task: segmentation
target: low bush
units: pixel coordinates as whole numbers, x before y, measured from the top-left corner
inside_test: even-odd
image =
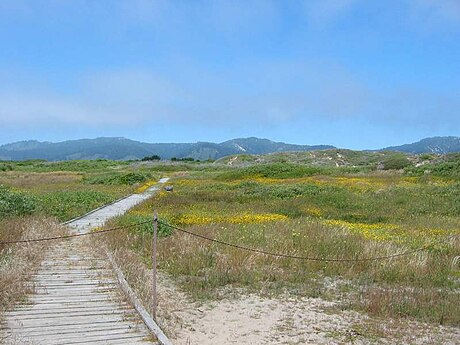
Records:
[[[0,163],[0,171],[12,171],[14,169],[12,165],[7,163]]]
[[[131,172],[127,173],[112,173],[104,174],[93,176],[85,177],[84,182],[88,184],[118,185],[133,185],[137,183],[142,183],[146,181],[153,176],[149,173]]]
[[[315,175],[316,174],[326,174],[327,170],[317,167],[287,163],[274,163],[272,164],[256,165],[249,167],[241,168],[222,173],[219,177],[220,180],[235,180],[249,178],[255,178],[259,177],[280,179],[289,178],[297,178]]]
[[[141,161],[157,161],[161,160],[161,157],[157,155],[153,155],[151,156],[147,156],[141,159]]]
[[[5,187],[0,184],[0,219],[3,219],[11,217],[29,215],[35,211],[36,207],[34,198],[26,194],[22,193],[14,192]]]
[[[402,155],[397,155],[391,156],[386,159],[383,161],[384,169],[385,170],[398,170],[403,169],[407,167],[411,164],[407,157],[401,154]]]
[[[81,190],[79,191],[64,191],[52,192],[39,196],[39,211],[44,214],[56,217],[60,220],[64,221],[86,213],[113,200],[113,198],[110,194],[98,191],[86,190]]]

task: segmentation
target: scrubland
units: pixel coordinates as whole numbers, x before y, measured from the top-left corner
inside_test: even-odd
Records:
[[[365,315],[376,320],[400,320],[422,322],[433,327],[437,325],[460,327],[460,202],[459,156],[434,156],[422,164],[412,157],[399,167],[401,157],[390,156],[388,166],[399,169],[377,170],[375,161],[365,161],[362,165],[326,166],[301,162],[301,155],[297,153],[295,162],[277,160],[261,163],[245,157],[241,166],[231,165],[232,159],[215,163],[173,164],[161,162],[154,164],[106,162],[31,163],[0,173],[0,192],[5,203],[0,204],[1,229],[3,234],[8,222],[46,221],[50,215],[59,222],[74,217],[131,192],[143,192],[161,176],[172,176],[173,192],[161,191],[152,198],[110,222],[107,226],[124,225],[152,220],[154,209],[159,213],[160,221],[209,238],[249,248],[307,258],[301,259],[272,256],[227,246],[197,238],[160,223],[159,234],[158,263],[160,272],[189,301],[204,303],[243,294],[271,299],[289,296],[301,299],[318,298],[331,303],[328,313],[348,311]],[[129,280],[149,306],[152,229],[152,223],[121,231],[98,237],[113,250]],[[165,312],[160,316],[174,320],[172,315]],[[3,248],[0,255],[3,259],[9,249]],[[358,162],[363,157],[351,156]]]
[[[397,171],[351,172],[338,169],[323,171],[301,166],[281,166],[277,164],[214,172],[191,171],[173,179],[174,193],[163,191],[148,201],[134,208],[111,224],[127,224],[152,219],[154,208],[162,221],[210,238],[251,248],[318,259],[313,261],[275,257],[225,246],[199,239],[160,225],[159,268],[172,276],[182,290],[196,300],[218,300],[229,287],[238,288],[268,296],[289,292],[297,296],[306,296],[340,300],[340,309],[356,310],[378,317],[407,318],[435,324],[460,326],[460,301],[459,240],[460,184],[456,179],[427,175],[416,176]],[[145,225],[128,233],[116,233],[117,239],[110,242],[115,249],[126,245],[142,257],[146,265],[150,263],[152,226]],[[386,259],[364,260],[401,254],[417,250],[410,254]],[[338,259],[352,260],[343,262],[334,262]]]

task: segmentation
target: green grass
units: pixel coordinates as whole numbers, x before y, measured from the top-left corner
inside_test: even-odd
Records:
[[[259,177],[274,178],[282,179],[285,178],[292,178],[310,176],[324,172],[326,170],[320,168],[294,164],[282,163],[272,163],[274,164],[256,165],[245,168],[236,169],[223,173],[218,177],[222,180],[235,180]]]
[[[36,203],[34,198],[24,193],[16,192],[12,191],[4,186],[0,185],[0,220],[5,219],[11,217],[17,217],[22,216],[29,215],[35,212],[36,208]]]
[[[0,173],[0,184],[8,187],[1,187],[0,192],[0,218],[9,218],[21,216],[27,214],[37,214],[56,217],[60,222],[79,216],[107,203],[115,200],[134,191],[141,185],[151,179],[156,179],[161,175],[156,171],[151,171],[147,168],[131,165],[127,162],[120,162],[105,160],[97,160],[93,161],[76,161],[56,162],[36,161],[14,162],[0,162],[0,167],[5,166],[11,167]]]
[[[83,180],[84,183],[90,184],[117,185],[132,185],[145,182],[152,177],[152,173],[138,172],[126,172],[122,173],[114,172],[109,173],[99,174],[93,174],[86,176]]]
[[[135,190],[146,181],[166,174],[173,177],[174,193],[162,192],[113,221],[109,226],[149,221],[135,230],[112,233],[111,246],[133,250],[148,264],[151,253],[152,214],[155,207],[163,220],[203,235],[241,245],[276,252],[324,258],[351,258],[381,256],[407,251],[441,239],[448,234],[456,233],[460,227],[460,183],[458,179],[458,156],[429,156],[429,163],[418,168],[411,166],[402,171],[375,171],[376,164],[388,159],[398,170],[401,166],[400,155],[393,153],[367,153],[359,156],[354,151],[330,150],[313,153],[316,160],[328,162],[332,154],[358,166],[337,167],[329,165],[302,164],[302,160],[312,160],[310,153],[289,153],[266,157],[267,164],[256,164],[247,156],[241,156],[242,168],[220,164],[145,162],[84,161],[50,163],[41,161],[0,163],[0,183],[9,187],[1,189],[0,207],[4,218],[21,216],[29,213],[51,215],[61,220],[72,218]],[[360,310],[381,317],[405,317],[434,323],[460,326],[460,316],[456,308],[460,303],[460,266],[454,258],[460,254],[460,241],[458,237],[437,245],[417,254],[393,260],[349,263],[315,262],[269,257],[211,243],[160,226],[159,257],[160,268],[171,275],[182,289],[195,299],[219,298],[222,289],[237,287],[264,294],[291,293],[295,295],[342,299],[342,308]],[[331,281],[338,282],[333,289],[327,284]]]
[[[323,258],[350,258],[384,256],[417,248],[437,240],[448,234],[457,232],[460,225],[460,184],[454,181],[427,177],[409,178],[399,173],[361,174],[338,173],[339,169],[328,175],[315,175],[314,171],[325,172],[321,168],[272,165],[233,169],[222,173],[202,172],[172,182],[175,188],[173,193],[163,192],[116,220],[113,224],[126,223],[140,217],[150,217],[153,209],[157,209],[162,218],[200,234],[239,245],[276,252]],[[221,288],[240,287],[256,292],[271,294],[289,291],[297,295],[332,298],[330,289],[322,283],[326,277],[340,281],[334,293],[340,295],[347,289],[347,301],[342,307],[365,311],[376,316],[405,317],[436,323],[460,326],[460,316],[456,310],[460,297],[456,291],[460,288],[458,264],[453,264],[453,259],[460,252],[460,238],[452,239],[418,254],[391,260],[349,263],[313,262],[269,257],[209,243],[177,232],[160,240],[160,267],[174,277],[182,289],[196,299],[218,298]],[[148,261],[150,249],[141,243],[150,243],[148,231],[139,232],[133,231],[130,239],[134,249]],[[244,221],[246,214],[254,215],[275,214],[288,216],[284,221],[252,223]],[[232,216],[243,221],[236,224],[231,223]],[[126,241],[121,238],[116,243],[122,247]]]
[[[456,153],[457,154],[450,154],[443,157],[436,162],[434,162],[418,167],[408,167],[405,172],[410,175],[422,176],[427,173],[432,176],[436,176],[445,178],[456,179],[456,180],[460,179],[460,154]]]
[[[36,197],[37,211],[46,215],[55,217],[62,222],[84,214],[98,207],[110,202],[114,199],[111,195],[103,192],[90,190],[81,190],[79,191],[60,191],[48,193]]]

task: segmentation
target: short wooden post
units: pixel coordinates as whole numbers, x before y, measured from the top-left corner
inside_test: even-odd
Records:
[[[157,298],[157,246],[158,224],[158,215],[156,211],[154,211],[153,226],[153,241],[152,245],[153,249],[152,250],[152,267],[153,279],[152,284],[153,282],[152,300],[153,304],[152,311],[152,317],[155,321],[156,320],[157,308],[158,303]]]

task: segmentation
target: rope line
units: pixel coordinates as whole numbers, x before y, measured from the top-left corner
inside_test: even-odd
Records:
[[[428,249],[428,248],[460,235],[460,233],[449,235],[437,241],[428,244],[421,247],[403,252],[390,255],[366,258],[331,258],[304,256],[294,255],[283,253],[272,252],[260,249],[240,245],[212,238],[186,230],[162,221],[158,219],[154,219],[160,224],[191,236],[226,246],[269,256],[308,261],[327,262],[359,262],[385,260],[411,255]],[[150,223],[153,221],[149,220],[147,221],[121,226],[100,230],[95,232],[91,232],[80,234],[75,234],[35,239],[28,239],[13,241],[8,241],[0,242],[0,245],[6,245],[37,242],[66,239],[91,235],[101,234],[130,228]]]
[[[100,230],[95,232],[91,232],[80,234],[75,234],[60,236],[50,237],[35,239],[27,239],[14,241],[10,241],[0,242],[0,245],[5,245],[25,243],[38,242],[54,240],[66,239],[71,238],[106,233],[114,231],[126,229],[153,222],[150,220],[142,222],[121,226]]]
[[[359,262],[372,261],[385,260],[409,255],[423,251],[436,244],[443,242],[449,238],[453,238],[460,235],[460,233],[454,234],[416,249],[410,250],[400,253],[384,256],[365,258],[353,258],[355,259],[347,258],[342,259],[340,258],[328,258],[304,256],[291,255],[289,254],[272,252],[264,250],[243,246],[215,239],[189,231],[158,220],[158,223],[186,234],[212,242],[227,246],[270,256],[278,257],[308,261],[329,262]]]

